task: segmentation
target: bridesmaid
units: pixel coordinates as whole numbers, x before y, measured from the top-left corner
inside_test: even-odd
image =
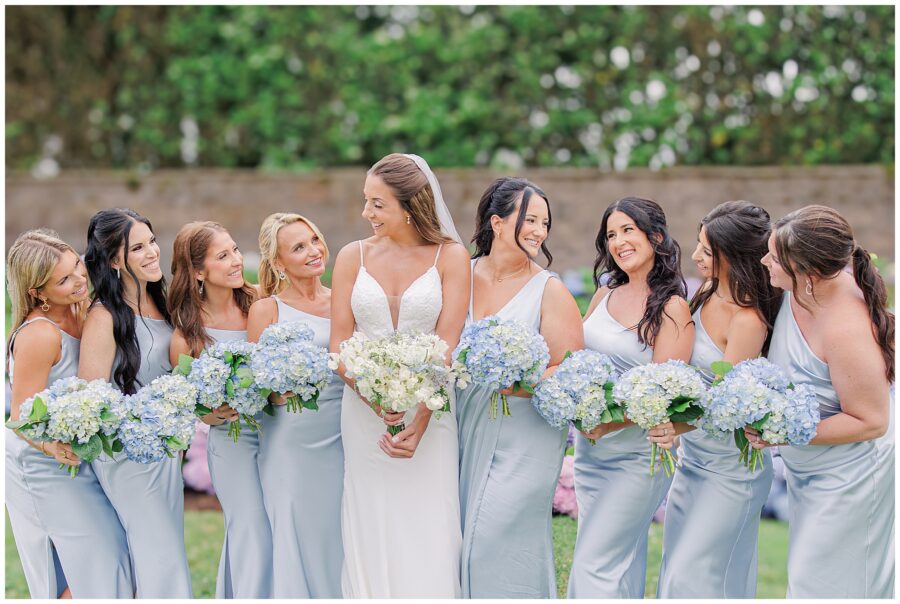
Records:
[[[462,577],[463,598],[556,598],[551,519],[553,498],[564,455],[567,431],[553,428],[534,409],[528,392],[517,391],[509,396],[510,416],[499,415],[494,421],[487,417],[491,391],[473,385],[458,392],[460,461],[460,495],[463,532]],[[578,305],[559,279],[532,260],[541,252],[550,264],[552,258],[545,244],[552,223],[547,195],[529,180],[505,177],[495,180],[483,194],[477,211],[468,324],[489,315],[517,320],[542,333],[552,354],[546,376],[553,372],[567,352],[583,348]]]
[[[773,331],[768,359],[785,369],[793,383],[807,383],[816,390],[821,417],[816,436],[808,446],[781,446],[780,451],[785,467],[790,511],[787,598],[893,598],[894,592],[894,446],[891,428],[892,405],[890,390],[894,380],[894,315],[888,311],[885,285],[865,250],[855,241],[850,225],[836,210],[813,204],[790,213],[776,223],[763,262],[769,270],[772,284],[785,290]],[[745,429],[755,449],[769,446],[751,429]]]
[[[34,442],[17,433],[6,434],[6,503],[13,533],[31,597],[39,599],[54,598],[129,598],[133,595],[130,563],[124,531],[90,464],[82,464],[69,445],[56,442]],[[78,254],[50,230],[31,230],[20,235],[8,252],[7,275],[12,311],[12,331],[8,345],[8,370],[12,386],[10,419],[17,420],[21,403],[59,379],[75,376],[78,364],[79,344],[88,292],[87,273]],[[81,466],[74,480],[58,464]]]
[[[668,495],[661,567],[657,598],[754,598],[756,590],[757,549],[760,515],[771,486],[773,470],[770,456],[766,455],[763,469],[751,474],[740,461],[733,440],[720,441],[699,430],[682,434],[680,452],[682,465],[677,472]],[[771,285],[760,259],[766,254],[771,225],[768,212],[745,201],[731,201],[719,205],[701,221],[697,247],[692,257],[705,281],[691,302],[696,336],[690,364],[699,369],[708,384],[715,378],[709,364],[723,359],[733,364],[757,357],[766,351],[769,331],[777,313],[780,297]]]
[[[260,419],[263,429],[259,455],[260,478],[273,538],[272,570],[274,579],[273,598],[340,598],[343,555],[341,535],[341,503],[344,463],[340,426],[343,383],[335,373],[328,386],[319,394],[317,411],[287,412],[282,398],[272,394],[274,416],[263,415]],[[252,305],[248,317],[248,340],[256,342],[264,329],[274,323],[285,321],[303,321],[315,332],[314,344],[327,349],[329,344],[331,291],[320,283],[329,254],[324,237],[312,222],[298,214],[276,213],[264,219],[259,236],[261,258],[259,271],[261,299]]]
[[[173,245],[172,282],[168,298],[168,306],[175,329],[169,349],[170,361],[174,366],[182,353],[196,358],[208,346],[218,342],[239,340],[246,341],[247,313],[257,294],[255,288],[245,282],[243,275],[243,257],[229,233],[220,224],[213,222],[193,222],[182,226]],[[242,430],[238,441],[234,442],[228,432],[228,422],[237,421],[237,412],[224,404],[200,419],[211,426],[207,443],[208,463],[212,482],[224,513],[225,534],[216,583],[216,598],[272,598],[272,538],[263,498],[259,467],[259,433],[249,429]]]
[[[639,365],[677,359],[689,361],[694,338],[694,329],[685,296],[686,288],[680,267],[680,247],[669,234],[663,209],[652,200],[626,196],[610,205],[604,213],[596,242],[598,254],[593,275],[598,287],[583,321],[585,347],[607,354],[620,372]],[[569,598],[640,598],[644,596],[649,525],[671,482],[662,471],[650,476],[650,441],[670,450],[675,434],[691,427],[669,422],[646,431],[628,421],[623,424],[600,424],[594,430],[577,437],[574,469],[578,517],[578,531],[568,589]],[[600,275],[611,274],[607,286],[600,287]],[[592,447],[586,436],[597,441]]]
[[[172,329],[165,303],[165,281],[159,265],[160,252],[149,220],[129,209],[105,209],[95,214],[89,224],[85,262],[95,293],[83,330],[78,375],[86,380],[107,379],[128,395],[172,369],[167,358]],[[112,503],[127,534],[137,598],[190,598],[192,594],[184,540],[183,483],[179,457],[150,464],[138,464],[121,456],[115,461],[103,456],[92,464],[102,487]]]

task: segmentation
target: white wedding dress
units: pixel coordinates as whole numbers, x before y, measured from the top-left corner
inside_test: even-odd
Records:
[[[385,454],[377,444],[387,426],[353,390],[345,386],[342,402],[341,426],[345,458],[344,490],[342,504],[342,533],[345,558],[342,575],[342,590],[344,598],[458,598],[460,594],[460,555],[462,543],[458,491],[458,445],[455,401],[451,400],[452,413],[431,421],[412,459],[395,459]],[[442,306],[442,284],[436,266],[439,248],[433,265],[414,281],[399,298],[397,310],[397,331],[433,334]],[[360,242],[361,265],[351,294],[351,305],[358,330],[372,339],[394,333],[390,302],[381,285],[366,271]],[[416,411],[411,409],[405,417],[408,426]]]

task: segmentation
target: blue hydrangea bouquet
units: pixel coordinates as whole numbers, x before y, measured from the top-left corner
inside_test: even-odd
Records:
[[[273,323],[265,329],[260,336],[257,350],[252,355],[250,365],[255,380],[258,386],[286,397],[286,409],[290,412],[301,412],[303,408],[318,410],[317,401],[322,391],[326,387],[331,375],[328,365],[329,358],[327,350],[313,344],[314,333],[304,321]]]
[[[90,463],[105,452],[110,457],[122,448],[115,435],[122,420],[122,392],[103,379],[88,381],[75,377],[56,380],[50,387],[25,400],[20,407],[20,420],[6,422],[6,427],[18,431],[29,440],[47,442],[56,441],[70,445],[73,451],[82,461]],[[80,468],[76,465],[70,465],[67,470],[74,479]]]
[[[467,326],[462,332],[459,344],[454,352],[454,370],[458,376],[458,387],[465,388],[468,383],[475,383],[492,389],[489,411],[489,416],[492,420],[497,418],[498,399],[502,401],[502,409],[505,416],[511,415],[506,395],[498,391],[511,387],[535,394],[534,385],[539,381],[549,362],[550,356],[546,343],[541,335],[520,322],[491,315]]]
[[[616,403],[612,395],[614,385],[618,377],[618,373],[607,355],[591,350],[579,350],[574,353],[568,352],[554,374],[537,384],[532,401],[537,411],[551,426],[562,429],[570,421],[581,432],[589,432],[601,423],[624,422],[624,408]],[[595,440],[589,439],[592,445]]]
[[[260,425],[254,417],[268,405],[268,397],[271,391],[260,387],[255,381],[250,365],[253,355],[258,347],[254,344],[244,341],[228,341],[215,344],[204,350],[198,358],[194,359],[187,355],[180,355],[178,365],[174,371],[185,376],[197,388],[196,414],[201,417],[211,412],[217,407],[226,404],[238,412],[239,417],[230,423],[229,432],[235,442],[239,439],[242,419],[253,431],[259,431]]]
[[[663,363],[653,363],[635,367],[623,373],[613,390],[613,399],[624,405],[629,419],[642,428],[649,429],[666,422],[694,422],[704,413],[698,402],[706,389],[700,373],[694,368],[680,360],[671,360]],[[674,475],[675,460],[670,451],[651,443],[650,474],[654,474],[657,457],[668,476]]]
[[[793,445],[807,445],[815,435],[820,416],[815,391],[806,384],[793,385],[780,368],[763,357],[741,362],[736,365],[721,361],[712,364],[711,369],[719,376],[700,401],[706,412],[697,425],[712,436],[722,439],[732,434],[740,454],[740,460],[752,473],[763,466],[763,451],[752,448],[743,430],[746,425],[759,431],[761,439],[770,443],[785,443]]]
[[[168,457],[174,457],[176,453],[187,449],[193,437],[197,388],[182,375],[174,374],[161,376],[139,389],[136,394],[124,397],[124,417],[117,434],[128,459],[143,464],[156,462]]]

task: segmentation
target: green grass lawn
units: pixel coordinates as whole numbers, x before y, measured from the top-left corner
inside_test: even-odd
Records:
[[[223,529],[221,513],[212,511],[186,511],[185,522],[188,560],[192,575],[194,595],[199,598],[214,598],[216,572],[222,543]],[[757,598],[784,598],[786,586],[787,526],[783,523],[766,520],[761,524],[759,566],[757,588]],[[576,521],[566,516],[558,516],[553,518],[554,547],[558,593],[561,598],[565,595],[576,535]],[[6,524],[6,598],[29,598],[28,592],[7,517]],[[651,527],[649,539],[649,553],[646,597],[653,597],[655,593],[662,543],[662,526],[655,524]]]

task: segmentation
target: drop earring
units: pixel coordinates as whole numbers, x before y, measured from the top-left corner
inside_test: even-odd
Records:
[[[286,275],[284,271],[278,271],[278,275],[279,280],[284,280],[286,279]]]
[[[118,268],[116,268],[116,272],[118,280],[119,279],[121,279],[120,269]]]
[[[49,312],[51,308],[49,304],[46,299],[41,300],[43,303],[40,308],[44,312]]]
[[[408,214],[406,218],[406,222],[407,224],[411,224],[411,218],[409,214]]]
[[[199,286],[199,295],[202,297],[204,293],[204,283],[201,279]]]
[[[805,292],[806,294],[811,296],[812,294],[812,287],[811,280],[807,278],[806,283]]]

